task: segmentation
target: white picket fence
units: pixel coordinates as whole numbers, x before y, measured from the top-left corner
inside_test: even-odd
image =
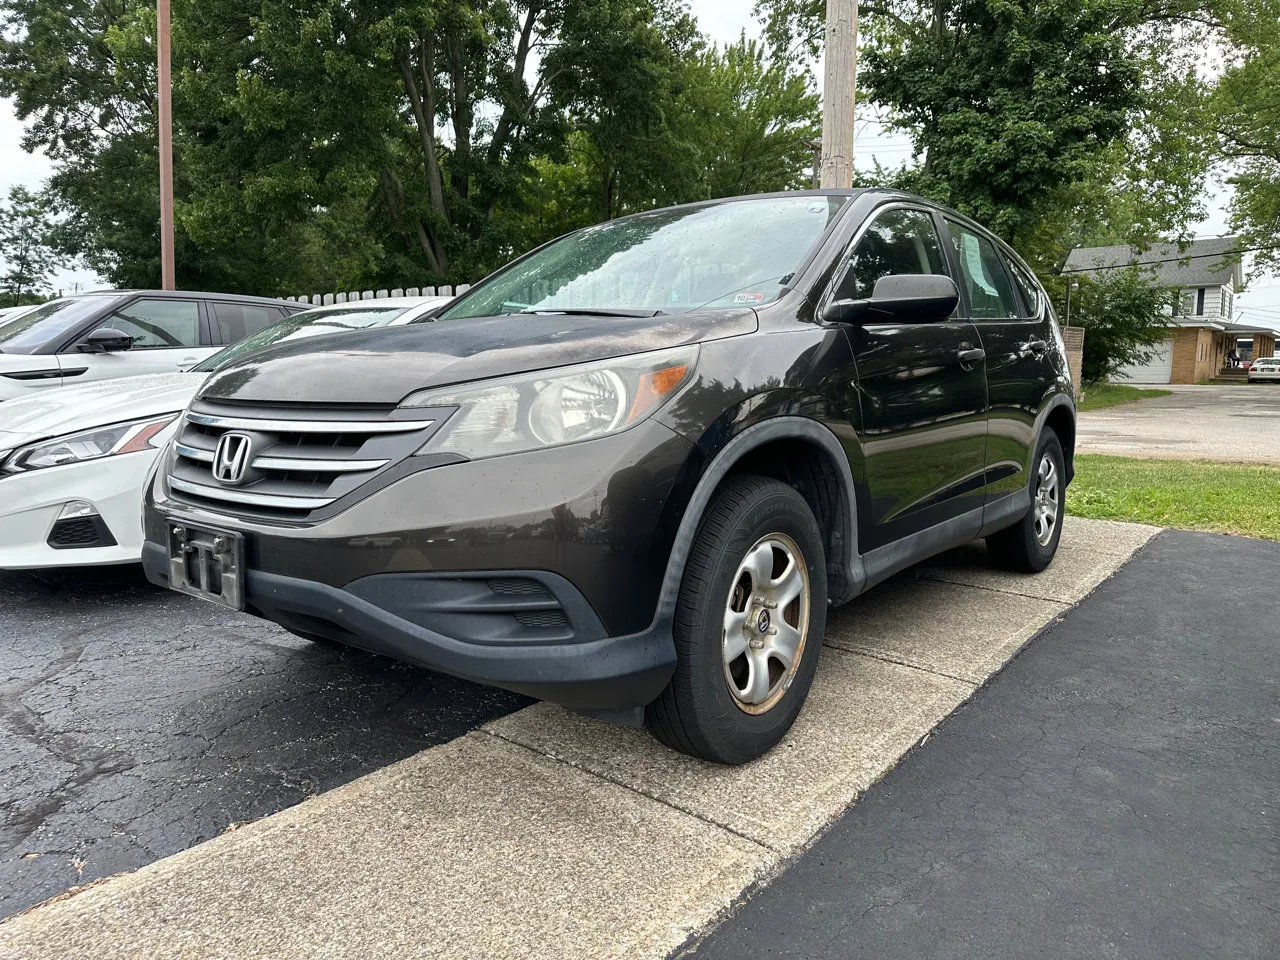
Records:
[[[444,285],[437,287],[416,287],[359,291],[293,296],[282,298],[288,301],[317,305],[329,305],[368,300],[407,297],[455,296],[463,293],[470,289],[470,284],[461,284],[456,286]]]

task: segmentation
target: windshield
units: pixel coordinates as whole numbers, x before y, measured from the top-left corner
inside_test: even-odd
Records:
[[[118,295],[106,296],[96,295],[53,300],[0,324],[0,352],[19,354],[30,354],[50,343],[58,340],[92,315],[122,298]]]
[[[367,305],[344,308],[334,308],[298,313],[227,347],[191,368],[192,372],[212,372],[249,353],[277,343],[332,333],[387,325],[410,310],[410,305],[378,307]]]
[[[664,209],[604,223],[567,235],[493,277],[438,318],[447,320],[525,312],[582,312],[627,315],[652,315],[690,310],[702,306],[758,305],[775,299],[849,197],[790,196],[741,200],[705,206]]]

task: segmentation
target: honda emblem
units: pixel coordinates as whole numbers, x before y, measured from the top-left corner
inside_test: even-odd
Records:
[[[216,447],[212,464],[212,476],[217,482],[228,485],[237,485],[242,482],[249,467],[252,444],[252,438],[247,434],[230,432],[225,434],[220,438]]]

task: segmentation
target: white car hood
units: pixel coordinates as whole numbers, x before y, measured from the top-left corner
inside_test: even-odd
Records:
[[[208,374],[180,372],[137,376],[99,381],[83,385],[46,391],[31,397],[0,403],[0,451],[35,441],[101,426],[176,412],[185,408]]]

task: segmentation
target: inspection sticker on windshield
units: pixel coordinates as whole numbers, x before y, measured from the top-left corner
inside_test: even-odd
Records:
[[[766,294],[762,293],[738,293],[733,297],[733,302],[737,304],[758,304],[765,302]]]

